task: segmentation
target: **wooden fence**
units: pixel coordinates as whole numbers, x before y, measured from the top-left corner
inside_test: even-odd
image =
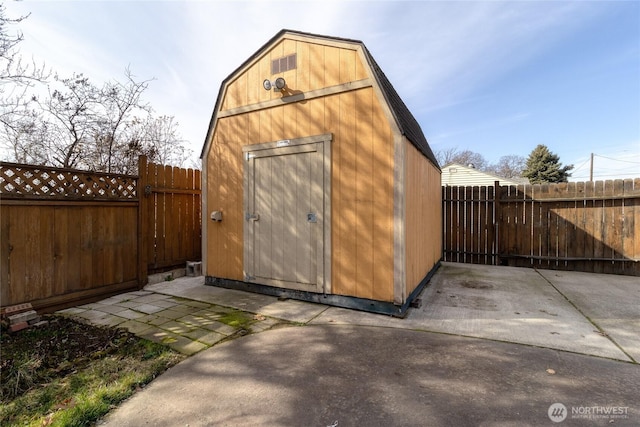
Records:
[[[143,198],[144,203],[141,213],[144,217],[142,235],[145,239],[146,256],[149,273],[158,272],[185,265],[186,261],[192,261],[201,259],[201,174],[199,170],[186,169],[149,163],[142,157],[139,167],[139,174],[140,184],[146,197]]]
[[[186,260],[200,259],[200,217],[199,172],[148,164],[142,156],[139,165],[140,176],[108,174],[40,166],[34,166],[0,162],[0,305],[6,306],[30,301],[36,309],[48,311],[128,290],[139,289],[146,284],[148,271],[175,266],[184,266]]]
[[[640,179],[535,185],[499,186],[497,182],[493,187],[443,187],[444,260],[456,262],[518,266],[640,276]]]

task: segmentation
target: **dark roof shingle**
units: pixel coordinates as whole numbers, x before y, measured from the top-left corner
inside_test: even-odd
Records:
[[[419,124],[379,66],[366,47],[362,44],[372,69],[375,74],[382,91],[395,117],[398,126],[402,134],[426,157],[436,166],[439,167],[437,160],[429,145],[427,140]]]

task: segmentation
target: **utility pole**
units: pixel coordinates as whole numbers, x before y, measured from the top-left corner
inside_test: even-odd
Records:
[[[594,157],[594,153],[591,153],[590,162],[590,176],[589,181],[593,181],[593,175]]]

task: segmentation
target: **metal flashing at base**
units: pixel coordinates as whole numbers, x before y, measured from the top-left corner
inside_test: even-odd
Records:
[[[363,311],[379,314],[383,314],[401,318],[406,317],[408,309],[411,303],[420,293],[429,281],[440,265],[439,261],[409,296],[403,305],[397,305],[392,303],[362,298],[339,295],[325,294],[316,293],[270,286],[228,279],[206,276],[205,281],[205,285],[237,290],[245,291],[298,300]]]
[[[418,286],[412,292],[407,299],[407,300],[403,306],[405,311],[414,301],[431,279],[437,270],[440,266],[440,260],[435,265],[427,274],[422,280]],[[406,314],[403,316],[401,317],[406,317]]]

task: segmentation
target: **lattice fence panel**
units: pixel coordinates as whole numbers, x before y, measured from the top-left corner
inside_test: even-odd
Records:
[[[131,200],[137,198],[137,176],[98,173],[42,166],[35,166],[0,162],[0,197],[5,198],[57,199],[100,200]]]

